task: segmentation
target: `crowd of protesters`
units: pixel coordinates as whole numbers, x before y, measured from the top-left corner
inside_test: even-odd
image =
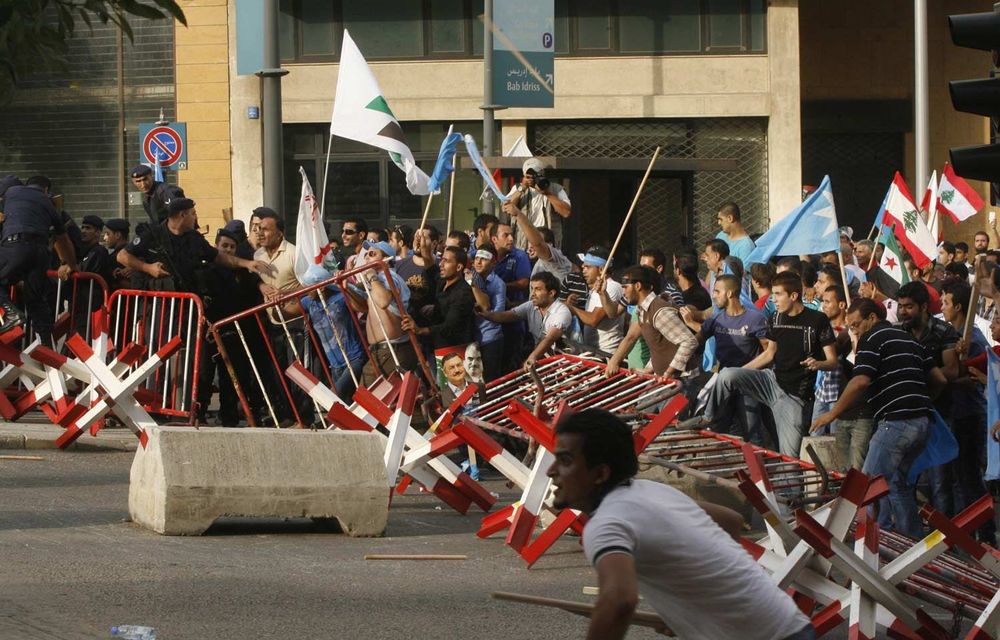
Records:
[[[567,256],[542,215],[529,215],[514,197],[495,215],[478,215],[469,231],[442,232],[434,226],[373,229],[361,217],[338,220],[322,262],[296,276],[296,247],[286,239],[283,216],[268,207],[255,208],[248,222],[230,221],[208,241],[198,230],[196,203],[175,187],[152,180],[149,168],[140,165],[129,172],[150,219],[132,229],[128,221],[85,216],[78,228],[65,210],[58,212],[75,251],[76,268],[101,275],[111,288],[186,291],[200,295],[210,324],[267,302],[266,322],[226,325],[220,335],[257,424],[308,426],[320,420],[309,398],[282,378],[284,368],[297,359],[315,372],[325,366],[336,393],[349,404],[356,387],[397,371],[435,378],[444,398],[457,397],[467,380],[485,384],[560,351],[605,361],[608,377],[628,368],[680,383],[694,410],[685,424],[739,434],[752,442],[798,458],[804,435],[833,434],[846,465],[889,478],[890,492],[878,514],[883,527],[919,536],[916,489],[950,517],[986,493],[986,450],[993,445],[986,422],[986,353],[1000,338],[1000,320],[993,298],[1000,289],[996,228],[976,234],[974,244],[942,242],[937,261],[918,269],[905,257],[910,282],[901,285],[879,266],[884,246],[842,227],[840,251],[745,264],[755,247],[736,202],[719,206],[717,237],[669,256],[657,248],[644,249],[635,265],[616,265],[606,245]],[[234,426],[243,418],[234,387],[212,339],[205,341],[197,394],[200,421],[204,422],[218,390],[218,424]],[[931,437],[938,415],[958,442],[959,454],[953,462],[929,467],[915,480],[909,471]],[[25,184],[48,195],[51,183],[39,175]],[[275,354],[272,370],[250,361],[265,351]],[[563,189],[554,210],[566,218],[571,206]],[[978,535],[994,544],[995,530],[987,523]],[[983,291],[975,310],[969,308],[973,286]],[[965,319],[971,312],[990,335]],[[53,269],[69,261],[51,254]],[[352,276],[334,282],[337,273],[354,270]]]

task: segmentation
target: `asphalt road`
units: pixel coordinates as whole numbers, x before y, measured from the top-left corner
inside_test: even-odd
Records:
[[[224,520],[202,537],[162,537],[127,521],[128,474],[132,453],[33,451],[0,452],[43,456],[43,461],[0,461],[0,640],[109,638],[111,625],[136,624],[156,627],[159,640],[336,638],[341,639],[479,639],[506,640],[584,637],[586,619],[562,611],[491,600],[492,591],[510,591],[589,602],[581,588],[597,584],[576,539],[564,538],[530,570],[500,539],[481,540],[475,537],[480,515],[460,516],[427,495],[407,495],[393,501],[387,538],[354,539],[322,528],[308,520]],[[365,553],[468,554],[466,561],[411,562],[363,560]],[[516,498],[500,481],[486,483],[509,503]],[[633,628],[628,638],[662,638],[647,629]],[[846,638],[846,631],[826,637]]]

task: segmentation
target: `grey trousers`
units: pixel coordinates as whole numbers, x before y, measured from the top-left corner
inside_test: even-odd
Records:
[[[870,418],[859,418],[855,419],[840,419],[836,421],[837,426],[834,434],[837,446],[843,459],[849,468],[854,468],[859,470],[863,468],[874,426],[874,420]]]
[[[799,458],[801,442],[811,415],[812,405],[795,396],[786,393],[779,387],[773,370],[752,370],[734,367],[721,370],[717,381],[709,396],[704,417],[711,422],[724,413],[726,405],[733,396],[752,399],[768,406],[773,415],[777,431],[780,453]]]

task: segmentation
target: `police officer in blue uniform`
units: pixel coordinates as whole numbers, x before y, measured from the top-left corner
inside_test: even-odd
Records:
[[[149,288],[157,290],[184,291],[201,295],[199,271],[208,263],[214,263],[236,269],[243,268],[258,274],[268,274],[273,267],[264,262],[249,260],[221,253],[206,240],[197,230],[197,214],[194,201],[188,198],[175,198],[170,201],[168,218],[160,224],[153,225],[144,233],[138,236],[117,255],[118,263],[136,272],[144,273],[151,279]]]
[[[25,185],[13,184],[0,193],[2,216],[0,237],[0,334],[24,323],[24,317],[12,303],[9,294],[10,287],[22,282],[24,305],[30,316],[33,328],[45,344],[50,344],[54,315],[49,300],[49,284],[46,272],[49,265],[50,253],[48,246],[50,230],[54,237],[54,248],[61,262],[57,274],[65,281],[77,267],[75,250],[67,234],[62,218],[44,188],[38,184]]]
[[[183,190],[178,186],[153,180],[153,170],[148,166],[140,164],[131,169],[129,175],[133,184],[143,195],[143,207],[149,217],[150,222],[155,225],[167,219],[169,205],[172,199],[185,197]]]

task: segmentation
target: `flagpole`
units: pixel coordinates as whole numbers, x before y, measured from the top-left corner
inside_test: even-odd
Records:
[[[455,168],[455,164],[457,160],[457,152],[453,155],[452,162],[453,170],[450,177],[450,185],[448,205],[448,211],[446,229],[446,236],[450,234],[452,225],[453,215],[454,194],[455,184],[455,176],[456,172]]]
[[[877,239],[880,238],[885,225],[882,225],[875,237],[876,239],[875,243],[872,248],[872,254],[870,258],[868,266],[866,271],[870,271],[874,263],[877,250]],[[871,238],[868,239],[871,240]]]
[[[626,215],[613,246],[610,251],[608,260],[602,269],[601,274],[601,278],[605,277],[606,273],[618,247],[646,183],[661,150],[661,146],[657,146],[637,190],[630,207]]]
[[[978,306],[979,288],[979,284],[978,279],[975,279],[970,294],[968,305],[965,310],[966,314],[965,323],[962,336],[967,343],[970,339],[970,332],[976,316],[976,307]],[[979,265],[979,256],[978,256],[974,263],[977,273]]]
[[[432,192],[428,196],[428,200],[424,210],[422,219],[419,227],[416,233],[420,234],[425,227],[426,221],[427,221],[434,195]]]
[[[326,162],[324,166],[323,184],[322,195],[320,206],[320,219],[321,223],[325,224],[324,212],[325,206],[325,197],[327,182],[330,160],[331,155],[333,134],[331,132],[329,137],[326,158]]]
[[[848,285],[842,253],[838,248],[837,252],[839,268],[842,279],[842,284],[844,289],[846,305],[850,306],[851,302],[851,298]]]

